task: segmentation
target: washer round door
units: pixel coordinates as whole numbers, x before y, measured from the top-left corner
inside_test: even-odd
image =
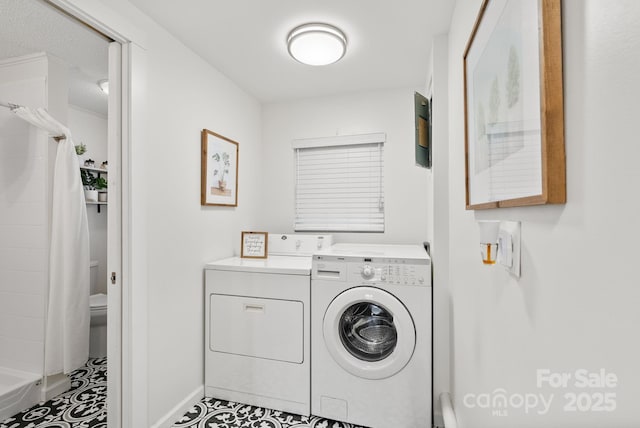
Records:
[[[343,369],[356,376],[368,379],[382,379],[392,376],[404,368],[411,358],[415,349],[416,333],[412,318],[406,307],[393,295],[381,289],[365,286],[348,289],[337,296],[329,305],[324,315],[323,330],[325,345],[333,358]]]

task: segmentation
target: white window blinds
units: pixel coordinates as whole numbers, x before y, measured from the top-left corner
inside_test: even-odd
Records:
[[[384,232],[383,149],[386,134],[359,135],[294,141],[296,170],[295,221],[295,231]]]

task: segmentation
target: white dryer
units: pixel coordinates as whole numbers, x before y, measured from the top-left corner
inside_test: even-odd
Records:
[[[377,428],[431,428],[432,363],[431,358],[432,317],[431,268],[430,258],[422,246],[370,245],[336,244],[328,251],[315,254],[313,259],[312,280],[312,333],[312,414],[345,422]]]
[[[331,246],[331,235],[283,235],[269,234],[267,259],[250,259],[234,257],[206,264],[205,272],[205,396],[217,398],[306,415],[310,415],[310,289],[311,255],[315,252]]]

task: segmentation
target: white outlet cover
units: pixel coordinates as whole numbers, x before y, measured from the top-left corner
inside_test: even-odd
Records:
[[[498,236],[498,262],[507,268],[512,267],[513,263],[513,248],[511,234],[504,230],[500,230]]]
[[[498,237],[499,245],[499,263],[505,267],[510,273],[519,278],[521,275],[521,223],[518,221],[501,221]]]

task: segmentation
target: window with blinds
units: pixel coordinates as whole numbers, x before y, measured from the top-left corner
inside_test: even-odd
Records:
[[[384,232],[383,149],[386,134],[368,134],[294,141],[296,172],[295,203],[295,231],[373,232]]]

